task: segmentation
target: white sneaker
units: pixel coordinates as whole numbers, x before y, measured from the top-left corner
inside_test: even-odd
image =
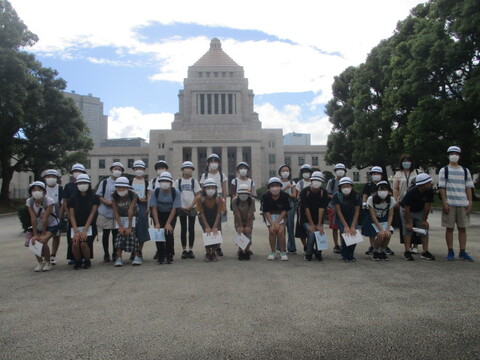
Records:
[[[137,256],[135,256],[133,261],[132,264],[133,266],[137,266],[142,264],[143,262],[141,258]]]
[[[50,256],[50,261],[51,265],[56,265],[56,257],[54,256]]]
[[[416,254],[418,254],[418,248],[412,247],[410,252]]]
[[[122,258],[117,258],[114,265],[115,267],[119,267],[123,266],[123,263]]]
[[[267,260],[275,260],[275,252],[272,252],[268,255]]]
[[[37,266],[34,268],[34,272],[41,272],[45,265],[45,262],[38,262]]]
[[[43,271],[50,271],[51,269],[51,263],[49,262],[44,262],[45,265],[44,266],[42,270]]]
[[[284,261],[288,261],[288,257],[287,253],[281,253],[281,260]]]

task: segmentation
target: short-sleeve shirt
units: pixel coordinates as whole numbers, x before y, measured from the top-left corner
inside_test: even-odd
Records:
[[[301,192],[303,189],[311,185],[311,181],[309,180],[302,179],[297,182],[299,183],[296,183],[296,187],[297,191]]]
[[[448,179],[445,179],[445,168],[440,169],[439,174],[439,188],[445,188],[446,190],[447,203],[449,206],[460,207],[464,207],[468,206],[468,198],[466,194],[466,188],[473,188],[474,186],[471,175],[468,169],[464,169],[467,171],[467,178],[465,181],[465,172],[462,166],[454,167],[448,166]]]
[[[328,205],[329,200],[328,198],[327,191],[323,189],[319,189],[316,192],[312,191],[310,185],[302,190],[300,197],[301,205],[303,209],[309,209],[312,219],[315,224],[318,224],[319,209],[321,208],[325,209]],[[309,222],[303,210],[301,213],[301,221],[304,223]]]
[[[331,201],[333,206],[339,205],[342,214],[345,220],[349,226],[352,224],[355,213],[355,207],[363,205],[360,197],[357,193],[346,196],[340,192],[335,192]],[[342,225],[340,220],[338,217],[337,213],[335,213],[335,223],[338,225]]]
[[[279,198],[274,200],[270,191],[267,191],[262,197],[262,209],[264,213],[280,214],[283,211],[289,211],[291,207],[290,202],[289,195],[283,191],[280,191]]]
[[[203,173],[200,180],[200,184],[201,184],[203,188],[203,184],[207,178],[210,178],[216,181],[217,187],[217,191],[219,195],[219,196],[223,195],[223,191],[222,182],[223,179],[223,183],[227,183],[228,178],[222,173],[218,172],[214,173],[216,174],[208,173],[206,178],[204,173]]]
[[[181,208],[182,204],[181,203],[181,196],[180,191],[172,187],[166,191],[159,188],[154,190],[150,198],[149,202],[149,206],[156,207],[158,211],[163,212],[170,212],[174,208]],[[176,192],[175,199],[173,201],[172,193],[172,189]],[[158,198],[156,197],[158,193]]]
[[[332,195],[333,196],[339,189],[339,180],[335,179],[337,178],[333,178],[328,181],[326,188],[328,195]],[[328,206],[331,208],[335,207],[334,206],[332,201],[333,199],[333,197],[330,201]]]
[[[155,189],[160,187],[159,176],[157,176],[157,177],[149,181],[148,184],[147,190],[153,191]]]
[[[107,201],[111,201],[111,196],[115,190],[115,181],[112,177],[108,177],[100,182],[96,194],[97,195],[104,198],[106,202]],[[101,203],[98,209],[98,213],[103,216],[110,219],[114,219],[113,208],[102,203]],[[105,194],[103,192],[103,182],[106,181]]]
[[[71,183],[67,183],[64,188],[63,191],[62,197],[67,200],[71,198],[77,193],[78,189],[75,183],[73,182],[69,182]]]
[[[198,213],[203,213],[206,221],[209,227],[213,227],[217,216],[219,211],[220,212],[226,211],[225,202],[222,197],[203,197],[202,195],[198,195],[196,202],[196,208]],[[202,227],[207,226],[201,220]],[[221,228],[221,223],[217,225]]]
[[[190,207],[195,198],[196,194],[200,192],[201,188],[199,183],[196,179],[192,178],[187,179],[181,178],[174,181],[173,187],[179,190],[181,195],[181,207],[184,208]],[[193,187],[191,186],[193,182]]]
[[[418,170],[414,170],[409,173],[409,176],[404,170],[400,170],[396,172],[394,176],[394,180],[397,180],[399,185],[399,193],[398,200],[401,201],[405,195],[413,180],[419,172]]]
[[[389,195],[390,201],[390,206],[388,206],[388,197],[383,202],[375,204],[373,202],[373,196],[368,197],[367,202],[368,207],[370,208],[374,208],[374,212],[377,219],[383,219],[387,217],[388,217],[389,208],[390,209],[394,207],[396,203],[394,197]]]
[[[243,180],[237,177],[238,178],[232,179],[231,183],[234,187],[235,194],[239,186],[243,184],[247,185],[250,189],[250,194],[254,197],[258,196],[257,195],[254,182],[252,179],[248,178],[245,180]]]
[[[127,217],[128,215],[128,211],[130,207],[132,202],[137,196],[135,192],[131,190],[128,190],[128,194],[122,197],[116,192],[115,191],[112,195],[112,200],[114,200],[116,204],[117,208],[118,214],[121,217]],[[135,209],[134,212],[136,213]]]
[[[232,200],[232,207],[233,213],[239,213],[241,217],[241,220],[244,225],[247,221],[247,217],[249,213],[254,213],[256,209],[255,206],[255,200],[251,197],[249,201],[238,201],[238,197],[234,197]]]
[[[288,194],[290,195],[292,191],[292,187],[295,187],[296,189],[296,183],[292,180],[283,181],[283,179],[281,179],[282,185],[282,190]],[[289,185],[287,184],[291,184],[293,186],[285,190],[285,187]]]
[[[51,205],[55,205],[55,201],[51,198],[47,196],[44,196],[46,200],[42,200],[42,202],[39,207],[35,202],[33,198],[30,198],[26,200],[26,204],[27,206],[32,208],[34,212],[37,217],[37,224],[41,224],[42,222],[47,209],[43,206],[44,201],[47,208]],[[51,215],[49,217],[48,221],[47,226],[54,226],[58,225],[58,221],[55,215],[55,207],[53,207]]]
[[[434,199],[434,194],[433,189],[428,189],[430,190],[422,193],[418,190],[418,187],[414,187],[407,192],[400,203],[401,207],[409,206],[411,212],[419,212],[423,210],[425,203],[433,203]]]
[[[68,208],[73,208],[74,210],[77,226],[85,226],[93,206],[99,206],[100,202],[99,197],[92,193],[89,197],[88,193],[83,197],[80,192],[76,192],[78,193],[72,198],[68,200]],[[96,215],[93,219],[91,225],[96,225]]]

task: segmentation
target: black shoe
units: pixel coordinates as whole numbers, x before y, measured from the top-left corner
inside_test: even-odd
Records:
[[[245,253],[241,252],[239,252],[237,253],[238,257],[238,261],[239,260],[241,261],[245,259]]]
[[[161,257],[159,257],[157,258],[158,264],[163,265],[165,261],[165,258]]]
[[[73,268],[75,270],[77,270],[82,267],[82,263],[80,259],[79,261],[75,261]]]
[[[372,260],[376,261],[380,261],[381,259],[380,253],[376,252],[374,252],[373,251]]]
[[[130,256],[130,261],[133,261],[135,257],[135,255],[133,251]]]
[[[422,252],[421,257],[423,259],[429,260],[431,261],[435,260],[435,258],[430,252],[426,251],[427,252]]]
[[[365,255],[370,255],[374,254],[374,249],[371,245],[365,253]]]
[[[323,260],[322,256],[322,252],[321,251],[317,251],[316,253],[315,251],[315,256],[316,260],[321,261]]]
[[[333,253],[338,254],[342,253],[341,252],[341,248],[339,246],[335,246],[333,250]]]
[[[191,259],[195,259],[195,256],[192,250],[189,250],[187,254],[188,258]]]
[[[188,254],[186,250],[183,250],[181,257],[181,259],[186,259],[188,258]]]
[[[389,258],[385,252],[382,252],[380,255],[380,259],[385,261],[389,261]]]
[[[221,248],[219,247],[217,247],[216,250],[216,254],[219,256],[223,256],[223,252]]]
[[[87,269],[91,267],[91,260],[87,259],[84,261],[83,268],[86,269]]]
[[[306,254],[305,253],[304,258],[306,261],[312,261],[313,258],[312,255]]]
[[[248,260],[247,261],[251,259],[251,255],[249,251],[247,252],[245,252],[244,255],[244,260]]]
[[[173,264],[174,262],[173,257],[167,257],[167,259],[166,263],[169,264]]]
[[[405,251],[404,253],[404,257],[406,261],[414,261],[414,259],[410,251]]]
[[[394,256],[395,255],[394,251],[393,251],[388,247],[386,247],[385,252],[388,256],[389,255]]]
[[[109,255],[107,254],[105,255],[104,256],[104,262],[110,262],[111,260]]]

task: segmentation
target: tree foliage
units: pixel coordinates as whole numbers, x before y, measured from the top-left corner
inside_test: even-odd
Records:
[[[401,153],[411,153],[418,164],[424,167],[439,167],[446,162],[446,147],[455,144],[462,147],[462,162],[477,172],[479,160],[480,74],[479,66],[480,58],[480,3],[476,0],[432,0],[414,8],[406,19],[398,23],[395,33],[372,49],[365,62],[357,67],[351,67],[335,78],[332,88],[333,96],[325,109],[334,128],[328,138],[326,160],[331,163],[342,161],[348,165],[362,168],[370,165],[395,166]]]

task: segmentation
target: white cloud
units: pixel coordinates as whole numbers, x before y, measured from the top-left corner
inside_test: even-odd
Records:
[[[331,124],[326,116],[320,116],[305,120],[302,115],[302,110],[300,106],[294,105],[287,105],[282,109],[278,109],[270,103],[266,103],[255,107],[255,111],[259,113],[259,117],[263,128],[282,128],[285,135],[286,134],[291,132],[302,133],[307,133],[311,134],[311,139],[312,145],[326,144],[328,135],[331,130]]]
[[[108,136],[110,138],[137,137],[142,137],[148,141],[150,129],[170,129],[174,116],[175,115],[169,113],[149,114],[145,114],[133,107],[117,107],[111,109],[109,113]]]

